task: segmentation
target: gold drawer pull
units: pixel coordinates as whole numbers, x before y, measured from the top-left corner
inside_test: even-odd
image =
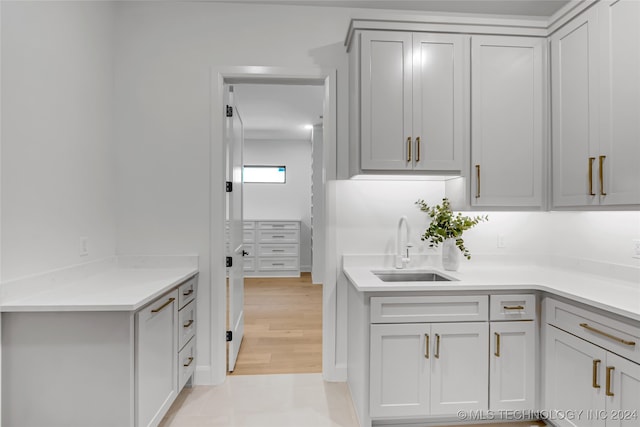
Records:
[[[600,191],[600,195],[605,196],[608,194],[604,191],[604,175],[603,171],[604,165],[604,160],[607,156],[602,155],[600,156],[599,157],[599,171]]]
[[[494,354],[496,357],[500,357],[500,334],[496,332],[495,331],[496,343],[496,350]]]
[[[476,192],[475,199],[480,198],[480,187],[481,189],[480,182],[480,166],[478,163],[476,166],[475,164],[476,172],[476,176],[477,180],[476,184]]]
[[[438,334],[436,334],[436,350],[435,355],[434,355],[436,359],[439,359],[440,355],[440,335]]]
[[[595,157],[589,157],[588,169],[589,189],[589,196],[593,196],[597,195],[593,192],[593,162],[595,161]]]
[[[187,360],[189,361],[185,364],[182,365],[185,367],[187,367],[191,365],[194,359],[194,357],[189,357]]]
[[[194,293],[194,291],[192,287],[191,289],[187,290],[189,291],[183,292],[183,296],[188,296]]]
[[[421,139],[422,138],[418,137],[416,139],[416,162],[419,162],[420,160],[420,147]]]
[[[606,332],[600,330],[588,325],[587,323],[580,323],[579,325],[584,328],[592,332],[599,334],[622,344],[630,346],[635,346],[636,343],[634,341],[630,341],[617,337]]]
[[[597,382],[598,365],[601,363],[601,359],[594,359],[593,362],[592,382],[592,387],[598,389],[596,388],[600,388],[600,386]]]
[[[194,322],[194,320],[192,319],[190,320],[182,326],[185,328],[189,328]]]
[[[428,359],[429,359],[429,335],[427,334],[425,334],[425,358]]]
[[[525,307],[521,305],[516,305],[518,306],[503,306],[504,310],[524,310],[525,308]]]
[[[413,138],[409,137],[407,139],[407,162],[411,162],[412,157],[411,140]]]
[[[606,370],[606,388],[605,392],[606,396],[614,396],[614,394],[611,390],[611,377],[612,371],[616,368],[612,367],[607,367]]]
[[[166,307],[170,305],[171,303],[175,301],[175,298],[169,298],[169,300],[159,307],[150,311],[153,313],[156,313],[161,311]]]

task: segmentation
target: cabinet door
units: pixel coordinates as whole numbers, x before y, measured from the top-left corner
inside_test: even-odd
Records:
[[[490,375],[489,379],[490,390],[489,409],[494,410],[523,410],[535,408],[536,355],[535,334],[535,321],[514,321],[512,322],[492,322],[490,326]]]
[[[599,109],[598,96],[598,37],[596,8],[591,8],[574,19],[551,36],[552,128],[552,154],[553,206],[574,206],[598,204],[597,191],[597,179],[598,113]]]
[[[600,103],[601,109],[600,148],[597,154],[598,163],[602,162],[602,183],[598,180],[596,192],[600,195],[600,203],[604,205],[640,204],[640,168],[638,164],[640,155],[640,2],[629,0],[601,2],[599,12],[602,42],[600,77],[601,81],[601,90]],[[601,162],[599,156],[605,156]]]
[[[543,62],[544,38],[484,36],[472,38],[472,172],[472,206],[501,206],[540,207],[542,203],[542,192],[543,108]]]
[[[443,35],[414,33],[413,39],[413,127],[414,151],[413,155],[414,169],[436,171],[461,171],[461,161],[464,132],[464,99],[463,94],[465,77],[468,77],[468,64],[465,60],[465,42],[469,37],[460,35]]]
[[[371,325],[370,386],[370,414],[371,418],[410,416],[427,416],[429,411],[429,361],[431,356],[429,352],[429,324],[377,324]]]
[[[488,359],[488,322],[480,323],[454,323],[432,324],[431,331],[432,350],[431,367],[431,415],[454,414],[461,410],[488,410],[488,377],[487,373]]]
[[[137,421],[136,425],[140,427],[158,424],[177,395],[178,380],[177,361],[177,353],[178,291],[175,290],[136,314],[136,391]]]
[[[612,368],[609,373],[605,370],[605,375],[609,374],[610,389],[612,396],[606,396],[607,417],[606,427],[637,427],[640,423],[640,365],[627,360],[612,353],[608,353],[606,367],[608,369]]]
[[[605,412],[605,380],[602,367],[606,362],[606,351],[581,339],[550,326],[546,326],[545,375],[545,408],[550,408],[562,411],[581,411],[595,413],[599,411]],[[604,427],[605,420],[598,417],[584,416],[577,420],[558,419],[553,422],[560,427]]]
[[[411,87],[412,63],[412,33],[400,32],[372,31],[361,34],[361,119],[361,169],[366,170],[412,170],[412,150],[411,119],[412,97]]]

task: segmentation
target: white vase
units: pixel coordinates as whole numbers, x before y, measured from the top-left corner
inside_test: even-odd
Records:
[[[456,245],[456,241],[453,237],[448,239],[444,240],[442,247],[442,262],[444,270],[453,271],[457,271],[459,267],[460,261],[461,253],[459,249]]]

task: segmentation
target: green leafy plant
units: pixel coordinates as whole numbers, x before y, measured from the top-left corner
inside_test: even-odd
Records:
[[[427,213],[431,219],[430,223],[422,236],[421,234],[421,240],[430,242],[430,247],[436,247],[445,240],[451,238],[455,239],[455,244],[467,259],[471,258],[469,251],[464,245],[462,237],[463,232],[488,219],[487,215],[474,217],[464,216],[459,212],[455,215],[450,207],[450,203],[447,198],[443,198],[441,205],[429,207],[424,200],[420,199],[416,203],[420,210]]]

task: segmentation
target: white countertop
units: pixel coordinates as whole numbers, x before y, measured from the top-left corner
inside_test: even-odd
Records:
[[[603,276],[582,273],[574,270],[533,265],[511,265],[505,266],[495,262],[462,266],[458,272],[445,271],[439,268],[426,267],[418,269],[396,270],[392,268],[381,268],[374,266],[344,266],[343,271],[353,286],[360,292],[387,292],[420,291],[444,292],[459,291],[511,291],[536,290],[563,297],[598,308],[635,320],[640,322],[640,281],[636,282],[616,279],[609,279]],[[372,271],[434,271],[458,280],[446,282],[384,282],[372,273]]]
[[[187,265],[168,268],[151,267],[147,268],[125,268],[116,266],[87,276],[37,289],[29,289],[25,286],[25,292],[16,291],[14,286],[13,293],[3,295],[0,305],[0,312],[61,311],[133,311],[137,310],[197,273],[197,267]]]

